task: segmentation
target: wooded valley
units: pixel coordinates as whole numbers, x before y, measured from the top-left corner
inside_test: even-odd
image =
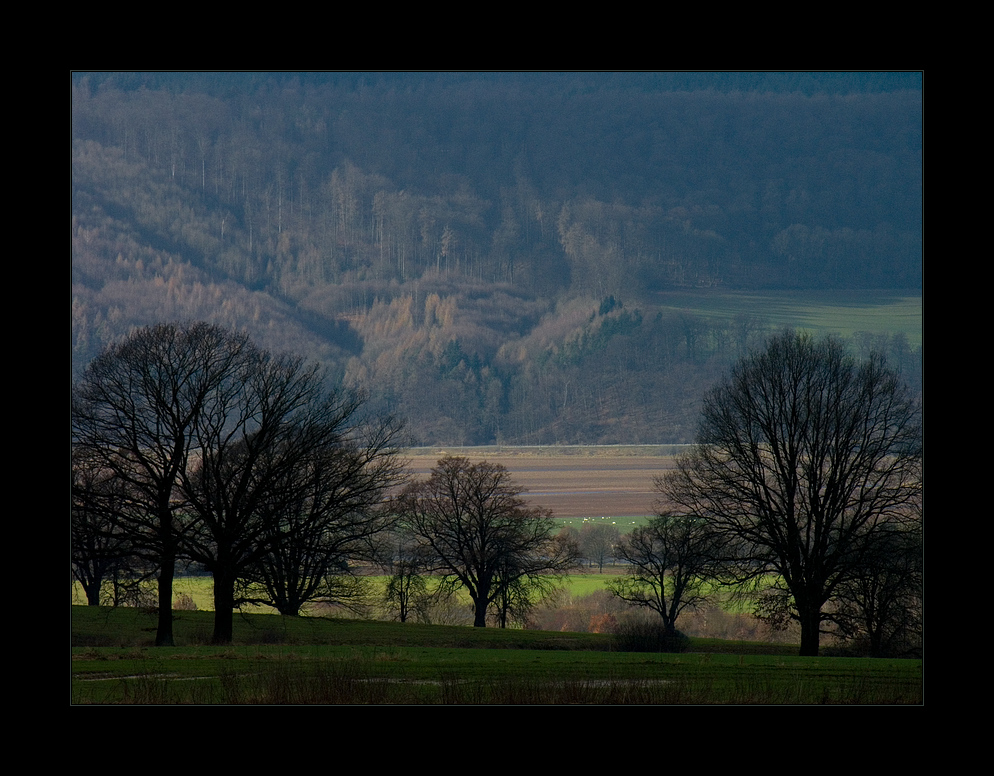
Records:
[[[709,316],[666,305],[667,293],[690,290],[705,293],[882,289],[920,295],[922,283],[922,99],[920,74],[188,73],[72,73],[72,367],[75,375],[103,348],[144,324],[201,319],[246,332],[270,350],[300,353],[325,365],[338,382],[368,392],[371,407],[405,417],[412,434],[424,444],[677,443],[692,441],[700,396],[728,365],[766,337],[777,323],[762,315]],[[854,349],[883,348],[914,386],[921,382],[921,338],[873,330],[851,339]]]

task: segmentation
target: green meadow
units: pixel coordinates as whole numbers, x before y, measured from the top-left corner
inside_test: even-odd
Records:
[[[198,611],[213,611],[213,584],[211,576],[185,576],[174,579],[174,600],[179,601],[187,597],[192,601]],[[605,573],[580,573],[571,575],[563,585],[570,597],[582,597],[604,589],[608,582],[620,571],[612,567],[605,567]],[[377,599],[381,597],[388,579],[386,576],[373,575],[364,578],[370,583],[370,598]],[[244,612],[256,614],[276,614],[275,610],[258,604],[244,607]],[[77,583],[73,588],[71,603],[75,606],[83,606],[86,602],[81,589]]]
[[[208,612],[176,612],[177,648],[148,648],[156,618],[141,609],[72,607],[72,702],[76,704],[424,703],[619,704],[919,704],[922,700],[922,661],[843,658],[798,658],[790,646],[691,638],[688,652],[677,654],[618,652],[610,635],[488,629],[313,618],[287,618],[271,615],[244,615],[236,618],[234,646],[214,647],[204,644],[211,631]]]
[[[624,517],[607,517],[567,518],[556,518],[556,522],[564,526],[568,526],[580,530],[586,523],[599,524],[607,524],[616,526],[622,535],[630,533],[635,527],[645,525],[649,522],[650,515],[640,517],[636,516]]]
[[[913,348],[922,345],[923,313],[922,291],[885,291],[833,290],[793,291],[766,291],[761,293],[667,292],[657,295],[653,301],[664,311],[688,311],[715,318],[734,318],[743,314],[768,319],[774,326],[804,329],[819,335],[833,333],[849,336],[859,331],[891,335],[903,333]]]
[[[583,573],[572,573],[561,585],[567,599],[576,600],[605,590],[610,581],[623,573],[622,567],[606,565],[602,573],[592,568]],[[174,602],[191,601],[197,612],[213,612],[213,584],[211,576],[181,576],[174,579]],[[369,583],[368,598],[374,602],[381,600],[389,577],[381,575],[371,575],[363,578]],[[752,607],[747,601],[739,601],[726,597],[719,603],[723,610],[730,613],[747,613]],[[253,604],[244,606],[241,611],[243,615],[269,614],[277,615],[276,610],[266,606]],[[74,608],[85,608],[85,598],[78,583],[73,586],[71,602]],[[470,604],[468,596],[462,595],[467,608]],[[186,612],[178,612],[177,617],[186,616]],[[389,618],[386,614],[381,612],[382,617]]]

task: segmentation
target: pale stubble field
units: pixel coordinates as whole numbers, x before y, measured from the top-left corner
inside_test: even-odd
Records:
[[[523,453],[483,453],[448,448],[444,453],[463,456],[475,462],[484,460],[502,465],[511,473],[512,482],[526,491],[522,496],[531,505],[550,509],[557,518],[643,517],[654,513],[657,495],[654,489],[654,480],[675,464],[672,456],[615,454],[609,452],[589,454]],[[421,453],[411,456],[409,470],[417,479],[424,479],[444,451]]]

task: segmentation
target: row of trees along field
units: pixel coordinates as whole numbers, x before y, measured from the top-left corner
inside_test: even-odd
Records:
[[[400,426],[390,418],[365,416],[361,397],[347,392],[327,392],[321,372],[294,357],[273,355],[257,348],[244,336],[201,323],[185,327],[162,325],[141,330],[91,363],[72,391],[73,504],[75,533],[89,533],[90,541],[74,545],[74,553],[100,548],[95,557],[79,557],[74,564],[92,602],[101,582],[100,559],[130,557],[141,558],[159,579],[157,645],[172,644],[172,578],[179,561],[199,562],[214,578],[215,642],[230,642],[237,587],[285,612],[294,613],[342,560],[367,553],[366,543],[384,527],[383,499],[402,477],[398,446]]]
[[[503,466],[444,457],[424,482],[407,482],[400,456],[401,426],[392,417],[371,414],[356,393],[328,391],[320,373],[297,358],[271,355],[240,335],[204,324],[144,328],[94,361],[72,388],[73,574],[95,604],[105,579],[122,569],[133,576],[143,568],[157,576],[159,595],[158,645],[172,644],[172,577],[179,562],[198,562],[214,576],[215,643],[231,641],[233,609],[241,602],[262,602],[295,616],[308,601],[342,596],[350,561],[377,562],[389,572],[388,596],[404,621],[433,581],[435,596],[463,588],[472,600],[476,626],[520,620],[557,581],[578,566],[580,543],[568,530],[555,534],[549,512],[527,507]],[[582,537],[586,556],[601,564],[609,552],[624,560],[628,574],[610,585],[617,598],[658,614],[667,638],[675,635],[679,614],[727,587],[758,596],[760,613],[773,622],[799,621],[802,655],[816,655],[825,626],[844,638],[864,638],[875,656],[913,645],[921,624],[922,448],[920,403],[877,353],[860,361],[833,339],[820,341],[787,331],[745,356],[705,398],[696,445],[656,482],[663,511],[623,540],[590,531]]]
[[[313,600],[338,601],[348,590],[349,565],[361,560],[391,568],[393,598],[406,616],[408,590],[429,574],[437,576],[442,591],[465,587],[473,602],[478,627],[493,610],[502,626],[528,608],[553,579],[575,567],[576,547],[571,541],[555,539],[550,515],[526,508],[502,467],[444,458],[427,482],[409,485],[396,499],[390,496],[406,479],[401,457],[401,425],[391,417],[369,413],[362,397],[350,391],[328,391],[323,374],[298,358],[261,351],[245,336],[203,323],[186,326],[163,325],[142,329],[92,362],[72,390],[72,478],[73,574],[92,604],[99,603],[104,581],[122,575],[155,574],[158,586],[157,645],[172,645],[173,576],[178,564],[198,564],[214,577],[215,644],[231,642],[233,612],[240,603],[264,603],[292,616]]]

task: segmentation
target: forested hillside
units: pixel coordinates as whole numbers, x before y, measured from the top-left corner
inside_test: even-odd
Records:
[[[375,405],[408,417],[413,435],[427,444],[689,441],[703,387],[770,328],[761,317],[708,318],[670,309],[660,299],[676,289],[921,289],[921,76],[890,74],[167,74],[73,73],[72,82],[72,364],[76,371],[106,344],[142,324],[198,318],[247,331],[266,348],[292,350],[327,363],[337,378],[368,390]],[[900,339],[878,339],[918,376],[922,354]]]

